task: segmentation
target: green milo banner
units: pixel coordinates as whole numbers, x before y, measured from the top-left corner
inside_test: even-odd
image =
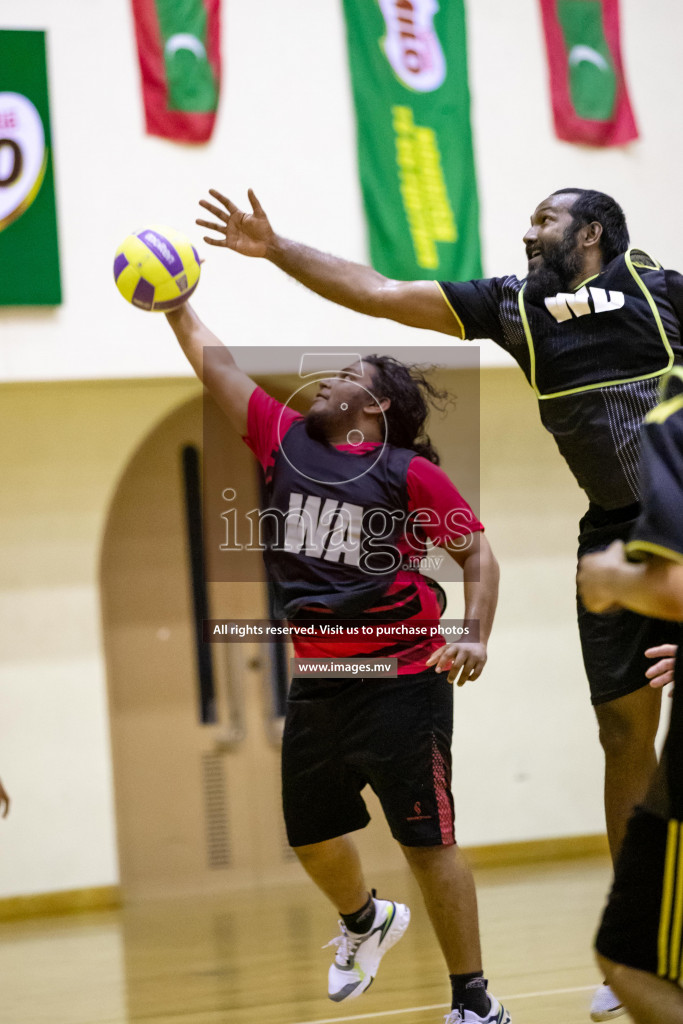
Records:
[[[357,122],[359,172],[368,228],[372,266],[387,276],[400,279],[430,278],[460,280],[482,277],[478,202],[471,131],[464,4],[462,0],[344,0],[349,58]]]
[[[45,32],[30,30],[0,30],[0,266],[0,305],[55,305],[61,303],[61,293],[46,64]]]

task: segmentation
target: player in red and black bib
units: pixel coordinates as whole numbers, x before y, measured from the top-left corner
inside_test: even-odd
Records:
[[[396,658],[400,676],[422,672],[430,655],[444,645],[435,637],[398,642],[371,636],[372,624],[402,623],[408,626],[439,622],[444,598],[441,589],[417,569],[426,553],[426,543],[458,545],[484,528],[440,466],[414,450],[356,438],[331,447],[311,437],[304,417],[257,388],[250,397],[246,441],[264,469],[266,517],[266,564],[275,595],[276,615],[308,623],[352,620],[370,636],[328,641],[323,634],[293,638],[299,657],[318,658],[359,656]],[[375,371],[394,362],[371,356],[363,362]],[[327,380],[321,384],[318,404],[330,403]],[[352,377],[352,393],[359,389],[358,377]]]
[[[275,597],[275,613],[292,624],[314,623],[313,634],[292,636],[296,655],[321,666],[316,677],[301,672],[289,688],[282,752],[283,807],[288,838],[304,868],[341,914],[336,956],[329,972],[328,995],[337,1002],[361,995],[370,986],[384,953],[401,937],[411,917],[406,905],[378,899],[368,891],[350,834],[370,820],[361,791],[369,784],[380,799],[386,819],[419,884],[449,968],[454,1008],[448,1019],[510,1024],[510,1016],[488,991],[482,968],[477,909],[471,872],[455,840],[451,772],[453,682],[477,679],[486,661],[486,646],[497,602],[498,568],[479,521],[444,472],[424,430],[432,387],[421,373],[388,356],[370,356],[319,382],[318,393],[305,417],[271,398],[238,368],[225,348],[219,365],[203,358],[204,348],[221,345],[187,304],[167,316],[188,359],[230,421],[259,459],[265,476],[265,501],[261,512],[267,573]],[[478,637],[448,644],[420,626],[437,624],[442,610],[440,589],[418,571],[429,541],[463,568],[466,621],[478,622]],[[343,657],[360,661],[389,657],[398,666],[395,679],[374,679],[368,672],[349,678],[332,678],[323,668]],[[358,623],[362,632],[332,643],[323,627]]]
[[[491,338],[516,359],[537,395],[543,425],[552,433],[575,478],[590,502],[580,526],[579,556],[628,535],[638,515],[638,429],[644,415],[656,404],[658,381],[682,358],[683,278],[639,249],[631,249],[624,213],[612,198],[596,191],[572,188],[554,193],[538,204],[524,238],[529,270],[523,282],[512,276],[467,282],[401,281],[388,279],[374,270],[324,253],[277,235],[253,192],[248,193],[253,213],[245,214],[230,199],[215,191],[199,204],[214,218],[197,222],[215,233],[206,242],[267,259],[320,295],[359,312],[466,339]],[[578,616],[583,656],[605,756],[605,803],[608,837],[613,858],[620,847],[630,810],[641,799],[656,763],[654,742],[659,720],[659,695],[645,685],[644,649],[660,645],[668,631],[655,620],[624,611],[608,618],[591,615],[579,602]],[[602,1005],[594,1007],[596,1021],[607,1011]]]

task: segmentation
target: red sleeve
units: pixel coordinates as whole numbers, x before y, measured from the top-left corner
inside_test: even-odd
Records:
[[[410,463],[407,476],[408,500],[408,507],[416,526],[419,526],[433,543],[438,545],[485,529],[468,504],[442,469],[421,456],[416,456]]]
[[[293,422],[302,417],[299,413],[270,396],[262,388],[257,387],[250,396],[248,407],[247,434],[243,439],[265,469],[271,455],[280,445],[282,439]]]

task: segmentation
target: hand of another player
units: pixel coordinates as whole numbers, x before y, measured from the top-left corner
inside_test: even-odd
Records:
[[[213,189],[208,192],[217,202],[200,200],[199,205],[215,217],[214,221],[197,219],[196,224],[217,233],[218,237],[205,236],[204,240],[207,244],[220,247],[226,247],[241,254],[252,257],[265,257],[269,247],[275,236],[269,221],[252,189],[248,189],[248,195],[253,212],[249,214],[242,211],[230,199]]]
[[[475,680],[480,676],[487,661],[487,649],[485,644],[479,643],[456,642],[451,644],[445,645],[434,652],[426,661],[427,666],[434,666],[437,672],[448,671],[448,681],[461,686],[469,680]]]
[[[644,673],[649,680],[649,685],[654,688],[662,688],[673,681],[675,659],[678,648],[676,644],[665,644],[645,650],[645,657],[659,659]]]
[[[577,576],[577,585],[582,602],[588,611],[597,614],[603,614],[619,607],[614,600],[612,585],[614,572],[622,567],[626,561],[623,541],[614,541],[607,549],[585,555],[579,561]]]

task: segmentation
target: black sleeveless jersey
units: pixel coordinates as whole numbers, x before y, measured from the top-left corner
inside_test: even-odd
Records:
[[[678,367],[664,380],[661,395],[662,401],[647,416],[642,428],[641,473],[642,509],[625,549],[630,560],[641,560],[655,555],[683,565],[683,368]],[[671,621],[670,643],[678,643],[669,730],[662,757],[662,763],[667,778],[671,817],[683,821],[683,654],[682,627]]]
[[[277,617],[293,619],[303,607],[322,605],[342,617],[353,618],[374,605],[394,581],[403,559],[397,545],[406,528],[408,516],[407,472],[415,452],[386,444],[366,453],[348,453],[309,437],[303,420],[296,420],[287,431],[266,476],[266,502],[260,518],[265,548],[264,557],[274,592]]]
[[[683,368],[678,367],[664,380],[661,392],[662,401],[648,413],[641,429],[641,462],[640,469],[641,511],[626,548],[630,560],[640,560],[651,555],[658,555],[672,561],[683,564]]]
[[[515,358],[538,398],[541,421],[553,436],[576,479],[591,501],[607,509],[617,509],[638,500],[639,427],[646,413],[657,403],[660,380],[683,355],[680,317],[669,295],[668,276],[673,274],[641,250],[630,249],[570,293],[562,293],[534,303],[525,301],[525,283],[513,276],[461,283],[440,283],[447,301],[462,323],[466,338],[491,338]]]

